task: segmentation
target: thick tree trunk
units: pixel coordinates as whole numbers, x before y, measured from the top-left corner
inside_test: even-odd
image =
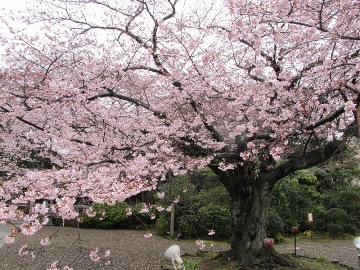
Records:
[[[246,266],[254,264],[257,257],[263,244],[263,241],[266,237],[266,227],[268,211],[270,207],[271,194],[272,190],[270,186],[265,182],[258,179],[249,179],[245,181],[238,176],[237,179],[231,179],[236,182],[236,187],[229,190],[231,201],[231,227],[232,231],[231,246],[231,258],[237,260],[242,266]]]
[[[341,141],[336,141],[330,142],[310,152],[303,151],[303,154],[295,155],[277,166],[274,160],[270,159],[265,155],[259,164],[248,161],[244,161],[239,153],[245,152],[248,140],[247,138],[239,137],[236,141],[238,145],[236,155],[239,156],[235,159],[233,155],[229,155],[229,164],[235,160],[237,165],[233,170],[221,171],[215,163],[209,166],[219,178],[226,188],[229,193],[231,200],[231,228],[232,232],[230,258],[239,261],[240,265],[245,266],[255,265],[257,257],[261,256],[260,252],[266,235],[266,229],[268,213],[273,187],[279,180],[293,172],[314,166],[322,162],[327,160],[344,149],[344,143]]]

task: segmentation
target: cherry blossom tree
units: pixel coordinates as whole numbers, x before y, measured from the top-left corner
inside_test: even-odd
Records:
[[[356,107],[359,115],[360,81],[360,7],[356,0],[255,0],[192,1],[186,0],[50,0],[38,0],[21,18],[10,14],[2,19],[12,37],[3,37],[4,58],[1,73],[0,117],[2,170],[7,171],[9,178],[0,188],[0,219],[6,221],[22,214],[4,203],[8,200],[16,202],[46,198],[58,202],[50,211],[59,212],[65,218],[77,217],[74,205],[75,197],[88,196],[95,202],[113,204],[145,190],[155,189],[158,182],[165,179],[167,172],[178,173],[209,166],[228,190],[231,200],[231,215],[232,235],[230,256],[244,265],[252,264],[258,255],[263,243],[272,189],[279,180],[297,170],[307,168],[326,161],[343,148],[350,136],[357,135]],[[25,218],[24,232],[30,234],[42,226],[43,209],[39,207]],[[47,160],[52,170],[30,170],[18,166],[20,161],[39,160]],[[13,26],[21,20],[20,28]]]

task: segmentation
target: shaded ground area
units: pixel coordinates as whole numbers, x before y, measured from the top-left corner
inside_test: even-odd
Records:
[[[195,245],[195,240],[191,241],[179,241],[169,240],[155,235],[148,239],[144,238],[145,231],[108,230],[110,231],[81,229],[79,234],[78,229],[48,226],[30,238],[25,237],[19,234],[14,244],[8,245],[4,245],[0,250],[0,269],[16,270],[18,269],[37,270],[50,268],[51,262],[59,261],[58,266],[60,270],[66,265],[78,270],[107,269],[138,270],[152,270],[161,269],[162,255],[165,250],[172,244],[176,244],[180,245],[182,254],[193,254],[196,252]],[[337,261],[354,269],[358,269],[357,252],[351,240],[341,240],[323,243],[321,242],[298,242],[297,254],[312,257],[325,257],[329,260],[333,261]],[[294,253],[293,243],[283,245],[274,246],[278,251],[286,253]],[[101,258],[99,262],[92,262],[89,258],[90,250],[97,247],[99,248],[98,254]],[[229,249],[228,245],[215,243],[211,248],[208,244],[207,250],[214,251],[220,251]],[[27,250],[29,254],[22,257],[18,255],[19,248],[28,242]],[[44,249],[40,244],[40,240],[47,237],[50,238],[51,244]],[[104,255],[107,249],[111,249],[110,265],[106,266],[105,264],[108,260]],[[37,256],[33,260],[31,257],[31,251]]]

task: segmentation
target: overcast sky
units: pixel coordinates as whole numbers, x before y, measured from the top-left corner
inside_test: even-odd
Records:
[[[0,6],[1,10],[3,8],[9,8],[14,9],[21,6],[25,1],[26,3],[26,0],[13,0],[11,1],[0,1]]]
[[[15,10],[24,7],[24,3],[25,4],[32,1],[33,0],[0,0],[0,9],[6,8],[7,9],[11,9]]]

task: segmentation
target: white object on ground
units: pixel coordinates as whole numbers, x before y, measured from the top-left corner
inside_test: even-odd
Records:
[[[183,262],[180,255],[180,249],[179,245],[171,245],[164,253],[164,258],[167,260],[171,261],[175,270],[181,269],[185,270],[185,268],[183,264]]]

